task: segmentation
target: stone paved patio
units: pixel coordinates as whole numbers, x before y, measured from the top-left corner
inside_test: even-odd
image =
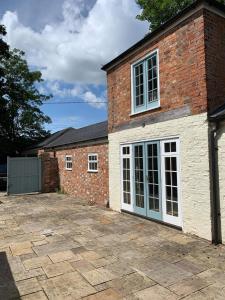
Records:
[[[119,300],[119,299],[134,300],[139,299],[143,300],[208,299],[225,299],[225,246],[215,247],[206,241],[190,236],[184,235],[178,231],[140,218],[118,213],[108,210],[86,205],[68,196],[56,194],[44,194],[14,197],[0,197],[0,300],[12,299],[36,300],[52,299]]]

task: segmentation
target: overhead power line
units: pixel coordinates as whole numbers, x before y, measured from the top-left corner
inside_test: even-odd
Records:
[[[70,101],[68,102],[44,102],[43,105],[54,105],[69,104],[81,104],[79,103],[87,104],[85,103],[90,104],[96,104],[105,103],[109,103],[106,101],[99,101],[95,102],[89,101]]]

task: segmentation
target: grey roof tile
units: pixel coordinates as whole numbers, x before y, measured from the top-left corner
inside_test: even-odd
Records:
[[[44,145],[44,148],[52,148],[79,143],[98,139],[102,138],[106,138],[108,135],[108,123],[109,122],[106,121],[87,126],[82,128],[76,129],[70,128],[70,130],[68,130],[63,134],[56,139]]]

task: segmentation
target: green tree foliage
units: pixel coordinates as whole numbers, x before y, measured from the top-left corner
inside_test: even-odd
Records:
[[[181,11],[189,5],[196,1],[192,0],[180,0],[182,1],[176,0],[136,0],[136,2],[142,10],[140,14],[136,17],[140,20],[143,21],[148,21],[150,24],[150,30],[152,31],[156,29],[161,25]],[[216,1],[225,4],[225,0],[218,0]]]
[[[7,44],[1,39],[0,42],[0,68],[1,72],[0,77],[0,155],[4,157],[3,153],[12,155],[21,151],[26,146],[32,143],[36,142],[50,134],[44,128],[44,124],[51,122],[50,118],[43,114],[43,112],[39,109],[43,102],[49,99],[50,97],[40,93],[37,87],[43,80],[41,72],[37,71],[31,71],[28,66],[27,62],[24,58],[24,53],[18,49],[10,50]],[[4,27],[0,27],[2,36],[6,34]]]

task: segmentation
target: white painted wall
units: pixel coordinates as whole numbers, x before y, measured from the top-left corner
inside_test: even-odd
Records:
[[[222,237],[223,243],[225,243],[225,123],[223,124],[221,124],[221,129],[219,130],[218,143],[218,152],[219,172],[219,176],[220,194],[220,199],[221,217]]]
[[[113,210],[120,211],[121,205],[120,150],[120,143],[133,142],[142,140],[161,139],[163,138],[180,137],[180,152],[181,174],[181,192],[183,227],[183,231],[189,233],[211,240],[210,198],[209,158],[208,143],[208,130],[207,113],[196,115],[144,126],[121,131],[115,133],[109,134],[109,184],[110,206]],[[225,154],[225,145],[224,152]]]

